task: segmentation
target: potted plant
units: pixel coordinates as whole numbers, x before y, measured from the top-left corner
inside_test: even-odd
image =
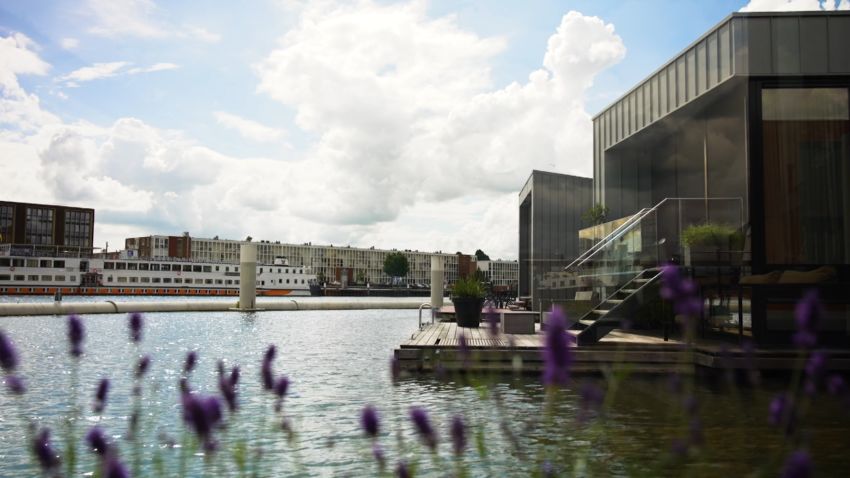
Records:
[[[700,253],[713,252],[719,257],[720,250],[729,250],[738,233],[732,227],[722,224],[708,222],[703,224],[691,225],[685,228],[682,232],[681,241],[684,249],[685,265],[690,266],[692,261],[691,256],[691,251]]]
[[[452,295],[451,299],[455,309],[456,320],[459,327],[479,327],[481,312],[483,305],[485,293],[484,285],[478,278],[470,276],[470,277],[461,278],[452,286]]]

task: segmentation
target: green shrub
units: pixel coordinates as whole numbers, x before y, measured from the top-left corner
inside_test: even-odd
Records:
[[[717,248],[728,247],[732,241],[731,239],[737,235],[736,230],[728,225],[712,223],[704,223],[706,224],[692,225],[685,228],[682,233],[681,242],[686,246],[692,247],[695,246],[713,246]]]
[[[483,284],[477,277],[471,276],[469,277],[461,278],[456,281],[452,288],[452,297],[469,298],[483,298],[485,295],[485,289]]]

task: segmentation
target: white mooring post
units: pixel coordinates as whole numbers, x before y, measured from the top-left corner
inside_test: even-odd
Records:
[[[239,309],[244,310],[256,310],[256,282],[257,246],[254,244],[242,244],[240,248],[240,282]]]
[[[436,310],[443,306],[443,288],[445,269],[445,262],[442,256],[433,255],[431,258],[431,294],[430,299],[432,310]]]

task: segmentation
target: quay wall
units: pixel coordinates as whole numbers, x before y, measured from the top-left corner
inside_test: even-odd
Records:
[[[148,301],[114,301],[108,300],[101,302],[56,302],[34,303],[0,303],[0,316],[64,315],[75,314],[106,314],[140,312],[217,312],[234,310],[235,302],[227,301],[164,301],[160,302]],[[258,311],[336,310],[397,309],[418,309],[423,302],[423,298],[409,298],[405,299],[368,301],[363,299],[323,301],[314,299],[308,300],[291,299],[268,301],[258,301],[256,307]]]

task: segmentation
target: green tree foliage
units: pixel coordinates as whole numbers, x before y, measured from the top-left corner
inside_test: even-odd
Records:
[[[482,261],[487,261],[491,260],[489,256],[481,250],[479,249],[475,251],[475,256],[477,260]]]
[[[407,275],[409,271],[409,265],[407,257],[402,252],[391,252],[385,258],[383,268],[384,273],[391,277],[403,277]]]
[[[582,214],[582,219],[587,222],[591,223],[592,225],[596,225],[604,223],[607,216],[609,212],[609,208],[601,204],[596,204]]]

